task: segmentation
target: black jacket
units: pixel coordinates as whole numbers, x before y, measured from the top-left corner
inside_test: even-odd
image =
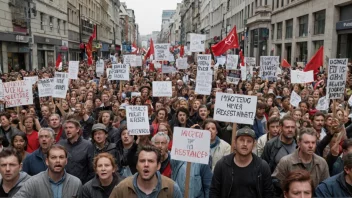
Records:
[[[116,143],[115,144],[121,139],[121,135],[120,131],[116,128],[114,127],[110,124],[107,128],[109,141],[112,143]]]
[[[136,167],[138,158],[136,154],[137,152],[138,145],[135,143],[134,142],[132,146],[129,150],[127,156],[124,156],[124,153],[122,141],[121,139],[117,144],[116,148],[117,150],[117,163],[120,170],[125,166],[129,166],[130,169],[132,174],[135,174],[137,171]]]
[[[218,163],[217,163],[215,167],[211,184],[209,197],[214,198],[227,198],[231,194],[231,190],[238,187],[232,185],[233,178],[237,175],[233,172],[233,168],[234,158],[235,154],[233,153],[223,157]],[[271,174],[270,169],[268,165],[265,161],[258,157],[254,154],[252,154],[256,169],[252,171],[253,180],[256,180],[257,185],[256,188],[257,198],[270,198],[274,197],[273,187],[271,178]]]
[[[111,143],[107,141],[106,142],[103,148],[101,149],[99,149],[96,145],[95,143],[94,146],[94,157],[99,154],[105,152],[111,154],[116,160],[118,156],[117,148],[116,150],[116,145],[115,143]]]
[[[118,185],[124,178],[116,174],[114,174],[113,180],[110,186],[112,187],[106,190],[102,187],[98,177],[97,175],[83,186],[82,191],[82,197],[85,198],[108,198],[110,195],[114,187]]]

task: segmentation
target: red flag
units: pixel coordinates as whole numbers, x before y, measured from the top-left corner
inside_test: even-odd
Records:
[[[181,45],[180,48],[180,57],[183,57],[184,55],[184,45]]]
[[[211,47],[214,55],[217,56],[219,56],[225,52],[230,49],[237,48],[239,47],[238,40],[237,32],[236,30],[236,26],[234,26],[234,27],[228,36],[224,39],[215,45]]]
[[[86,50],[87,51],[88,61],[88,65],[92,65],[93,64],[93,60],[92,53],[93,48],[92,44],[94,39],[96,38],[96,27],[94,24],[94,29],[92,34],[89,39]]]
[[[62,62],[61,55],[59,52],[56,62],[56,69],[58,69],[61,62]]]
[[[283,59],[281,63],[281,66],[284,68],[290,68],[291,66],[287,61],[286,59]]]
[[[210,49],[208,47],[205,51],[205,54],[211,54]]]
[[[319,71],[319,67],[322,66],[323,66],[323,56],[324,50],[323,46],[321,46],[314,56],[311,59],[306,65],[303,71],[305,72],[313,70],[314,75],[314,79],[316,79],[317,75],[317,74]]]
[[[241,49],[239,53],[240,61],[240,66],[245,66],[244,59],[243,52]]]
[[[153,41],[151,38],[150,45],[150,49],[149,47],[148,51],[145,56],[145,60],[151,56],[152,55],[154,55],[154,46]]]

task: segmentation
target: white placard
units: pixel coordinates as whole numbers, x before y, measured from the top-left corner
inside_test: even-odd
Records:
[[[162,65],[162,73],[172,73],[177,71],[175,67],[166,65]]]
[[[33,85],[34,84],[38,81],[38,76],[31,76],[27,77],[23,77],[23,79],[27,81]]]
[[[246,66],[250,66],[255,67],[256,65],[256,58],[252,57],[245,57],[244,60]]]
[[[109,70],[108,79],[109,80],[122,80],[129,81],[129,76],[130,78],[129,71],[129,65],[127,64],[113,64],[111,70]]]
[[[170,54],[169,57],[168,61],[171,62],[175,62],[175,58],[173,54],[172,53],[168,53]]]
[[[279,56],[261,56],[260,59],[260,75],[262,79],[275,78],[276,78],[277,66],[278,68],[280,64],[279,60]]]
[[[32,85],[30,81],[20,80],[22,81],[14,81],[3,83],[4,91],[4,99],[6,103],[6,108],[32,104],[33,104],[33,98]]]
[[[110,55],[110,59],[112,63],[117,63],[117,60],[115,56],[114,55]]]
[[[4,90],[3,83],[0,79],[0,99],[3,99],[4,97]]]
[[[183,161],[196,163],[207,164],[207,166],[209,162],[210,150],[210,131],[196,129],[188,128],[175,127],[173,135],[173,144],[171,152],[171,159]]]
[[[234,94],[230,94],[217,92],[216,94],[216,98],[214,112],[214,120],[233,123],[235,122],[241,124],[248,124],[253,125],[255,117],[256,112],[257,100],[257,96],[251,96]]]
[[[241,73],[241,77],[242,81],[245,81],[247,77],[247,66],[242,66],[240,67]]]
[[[142,60],[142,56],[136,56],[135,61],[136,66],[142,66],[143,64]]]
[[[54,98],[61,98],[65,99],[66,98],[66,94],[68,89],[68,81],[69,83],[68,73],[60,72],[55,72],[54,82],[53,95]]]
[[[39,97],[48,97],[53,95],[54,82],[54,78],[47,78],[45,79],[40,79],[38,82],[38,87]]]
[[[132,67],[138,66],[136,64],[136,55],[123,55],[124,63],[125,64],[127,64],[131,66]]]
[[[210,95],[212,84],[211,85],[212,81],[213,72],[211,69],[211,55],[202,55],[198,54],[197,58],[197,62],[198,64],[197,69],[196,86],[195,91],[197,94],[206,95]]]
[[[328,110],[329,106],[329,99],[325,96],[321,98],[318,100],[317,106],[316,104],[316,109],[321,111]]]
[[[345,90],[346,84],[346,77],[348,68],[347,67],[348,59],[329,59],[328,75],[327,86],[327,95],[329,99],[339,99],[343,98]]]
[[[226,79],[227,83],[238,85],[238,84],[240,80],[240,78],[233,77],[229,76],[227,76]]]
[[[290,104],[294,106],[294,107],[298,107],[299,106],[299,102],[301,102],[301,97],[294,91],[291,92],[290,100]]]
[[[127,106],[126,109],[126,118],[129,135],[146,135],[150,134],[149,120],[148,117],[148,107],[146,106]]]
[[[131,97],[134,97],[141,96],[141,93],[139,92],[131,92]]]
[[[154,48],[155,58],[156,61],[168,61],[170,56],[170,50],[169,52],[170,48],[169,50],[170,46],[170,44],[154,44]]]
[[[193,52],[205,52],[205,45],[206,35],[200,34],[195,34],[191,33],[190,36],[190,51]]]
[[[188,65],[187,58],[178,58],[176,61],[176,67],[179,69],[188,69]]]
[[[231,54],[227,55],[226,70],[235,70],[237,69],[238,59],[238,55],[229,55]]]
[[[69,65],[68,72],[69,79],[78,79],[79,67],[79,61],[69,61]]]
[[[101,58],[100,60],[96,62],[96,73],[98,77],[100,77],[104,75],[104,62]]]
[[[172,82],[170,81],[153,81],[152,83],[153,97],[172,97]]]
[[[305,72],[304,71],[296,70],[291,70],[291,82],[292,84],[299,83],[307,83],[312,82],[314,81],[313,70]]]
[[[215,63],[218,65],[224,65],[226,62],[226,57],[224,56],[218,56],[220,57],[216,57],[217,62]]]

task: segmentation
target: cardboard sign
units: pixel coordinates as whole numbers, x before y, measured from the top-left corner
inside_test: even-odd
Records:
[[[205,52],[205,45],[206,35],[200,34],[195,34],[191,33],[190,36],[190,52]]]
[[[312,70],[307,72],[305,72],[298,70],[291,70],[291,82],[292,84],[299,83],[306,83],[313,82],[314,80],[313,72]]]
[[[172,97],[172,82],[170,81],[153,81],[152,83],[153,97]]]
[[[123,55],[124,63],[125,64],[130,65],[132,67],[138,66],[136,64],[136,55]]]
[[[345,90],[346,83],[347,69],[348,59],[329,59],[328,73],[327,88],[327,95],[329,99],[339,99],[343,98]]]
[[[78,79],[79,67],[79,61],[69,61],[69,65],[68,72],[69,79]]]
[[[210,95],[212,84],[211,85],[212,81],[213,72],[211,69],[211,55],[200,55],[200,53],[197,57],[197,64],[198,62],[197,70],[196,85],[195,92],[198,94],[206,95]]]
[[[238,59],[238,55],[227,55],[226,69],[229,70],[233,70],[237,69]]]
[[[317,106],[316,104],[316,109],[321,111],[328,110],[329,106],[329,99],[325,96],[321,98],[318,100]],[[350,104],[350,99],[349,102]]]
[[[290,104],[294,106],[294,107],[298,107],[299,106],[299,102],[301,102],[301,97],[294,91],[291,92],[290,100]]]
[[[176,68],[172,67],[174,66],[162,65],[162,73],[172,73],[177,71]]]
[[[278,68],[280,64],[279,60],[279,56],[261,56],[260,59],[260,76],[263,78],[261,79],[276,78],[276,76],[277,68]]]
[[[63,72],[55,72],[54,80],[53,97],[56,98],[61,98],[65,99],[66,98],[66,94],[68,89],[68,83],[69,81],[68,74]]]
[[[0,81],[0,99],[3,99],[4,97],[4,89],[2,81]]]
[[[109,70],[108,79],[109,80],[122,80],[129,81],[129,76],[130,78],[129,71],[129,65],[125,64],[113,64],[111,70]]]
[[[4,99],[6,104],[6,108],[32,104],[33,104],[33,99],[32,84],[28,81],[22,80],[20,81],[14,81],[8,82],[3,84],[4,90]]]
[[[216,98],[214,112],[214,120],[225,122],[235,122],[241,124],[248,124],[253,125],[255,117],[256,112],[257,100],[257,96],[251,96],[234,94],[230,94],[217,92],[216,94]]]
[[[233,77],[229,76],[227,76],[226,79],[227,83],[238,85],[238,84],[240,80],[240,78]]]
[[[148,107],[146,106],[127,106],[126,109],[126,118],[129,135],[146,135],[150,134],[149,120],[148,117]]]
[[[170,49],[170,44],[166,43],[168,44],[154,44],[155,60],[158,61],[168,61],[170,56],[170,52],[169,49],[170,51],[169,47]]]
[[[141,96],[141,93],[139,92],[131,92],[131,97],[134,97]]]
[[[117,63],[117,60],[115,56],[114,55],[110,55],[110,59],[112,63]]]
[[[142,60],[142,56],[136,56],[135,59],[135,64],[138,68],[138,66],[142,66],[143,64]]]
[[[27,77],[23,77],[23,79],[29,82],[30,84],[31,82],[31,85],[35,84],[38,80],[38,76],[31,76]]]
[[[241,73],[241,77],[242,81],[245,81],[247,77],[247,66],[242,66],[240,67]]]
[[[188,65],[187,58],[178,58],[176,61],[176,67],[179,69],[188,69]]]
[[[171,159],[183,161],[196,163],[207,164],[207,166],[209,162],[210,150],[210,132],[205,130],[200,130],[196,129],[188,128],[175,127],[173,135],[173,144],[171,152]]]
[[[98,77],[100,77],[104,75],[104,62],[101,58],[100,60],[96,62],[96,73]]]
[[[226,61],[226,57],[224,56],[218,56],[220,57],[216,57],[217,63],[215,64],[221,65],[225,65]]]
[[[256,65],[256,58],[252,57],[245,57],[244,60],[246,66],[250,66],[255,67]]]
[[[40,79],[38,82],[38,87],[39,97],[46,97],[53,96],[54,80],[54,78],[48,78],[46,79]]]

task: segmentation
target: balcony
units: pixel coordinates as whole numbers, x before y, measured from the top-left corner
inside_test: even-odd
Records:
[[[267,12],[262,12],[264,13],[259,13],[247,19],[247,21],[246,25],[249,25],[257,23],[270,22],[271,20],[271,14]]]
[[[265,5],[267,6],[260,6],[256,8],[255,13],[258,14],[256,13],[267,12],[271,12],[271,10],[270,5]]]

